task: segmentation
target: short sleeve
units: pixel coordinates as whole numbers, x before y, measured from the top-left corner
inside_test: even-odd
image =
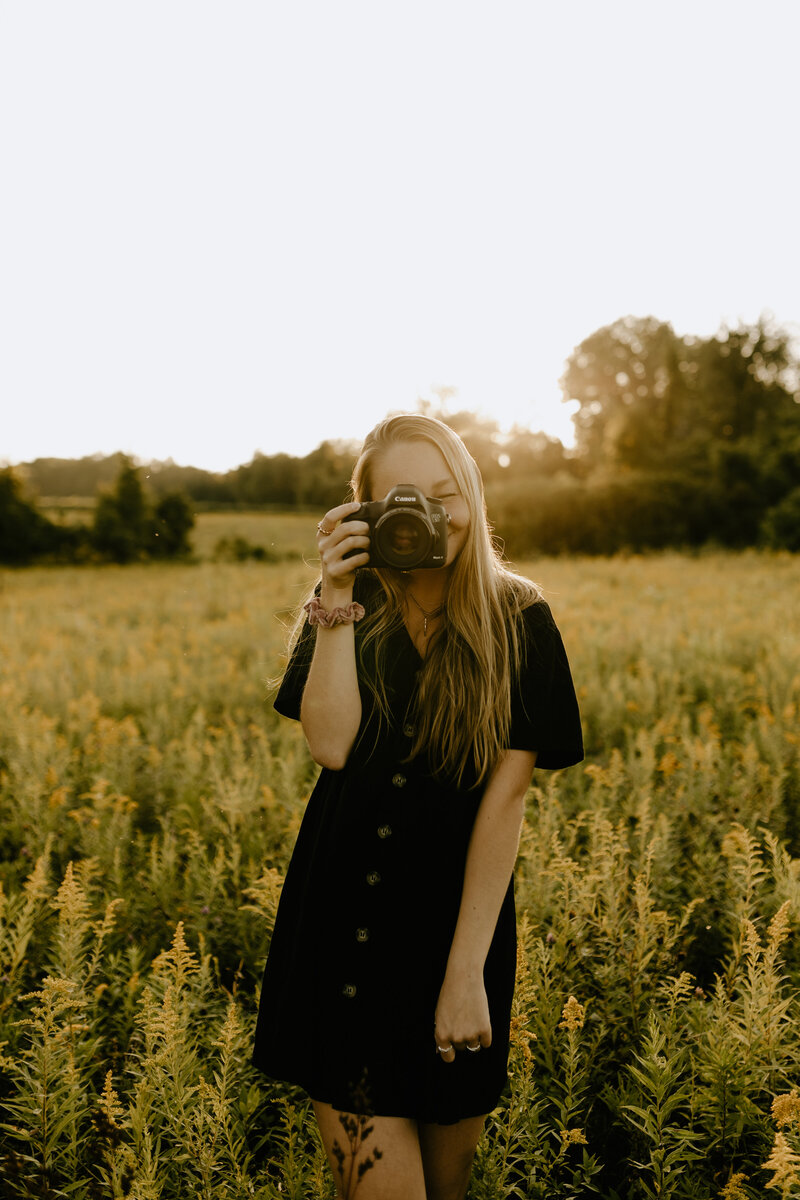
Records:
[[[559,769],[581,762],[584,752],[579,707],[563,642],[548,604],[541,599],[522,611],[521,618],[525,640],[519,676],[512,686],[511,711],[511,726],[508,748],[537,751],[536,768]]]
[[[273,704],[274,709],[282,715],[299,721],[302,696],[306,684],[315,647],[317,626],[310,625],[306,615],[297,640],[292,649],[287,666]],[[317,596],[320,592],[320,583],[314,588]]]

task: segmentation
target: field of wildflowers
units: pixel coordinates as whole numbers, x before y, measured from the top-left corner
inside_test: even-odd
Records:
[[[333,1198],[334,1186],[302,1094],[269,1083],[248,1065],[258,991],[281,881],[315,772],[297,727],[271,711],[267,683],[279,673],[287,619],[315,571],[299,561],[7,571],[0,576],[0,1194],[10,1197],[242,1200]],[[582,766],[534,776],[517,873],[520,947],[508,1093],[489,1121],[476,1160],[470,1199],[600,1197],[615,1199],[800,1196],[800,719],[800,559],[749,554],[538,562],[521,568],[541,583],[564,635],[582,705],[587,758]]]

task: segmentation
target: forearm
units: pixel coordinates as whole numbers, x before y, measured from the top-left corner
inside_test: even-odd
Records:
[[[321,765],[337,770],[345,765],[359,728],[361,717],[361,703],[356,668],[354,633],[354,624],[338,624],[329,628],[318,626],[314,653],[301,703],[300,719],[312,757]],[[344,607],[352,601],[352,589],[334,589],[324,585],[319,599],[324,608]]]
[[[526,794],[535,762],[535,753],[526,751],[509,751],[497,767],[487,786],[476,816],[467,855],[459,915],[447,965],[447,974],[463,977],[481,977],[503,900],[511,878],[518,850]]]

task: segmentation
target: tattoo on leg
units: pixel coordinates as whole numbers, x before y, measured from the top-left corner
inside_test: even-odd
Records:
[[[354,1112],[340,1112],[338,1119],[344,1134],[344,1146],[335,1138],[333,1142],[332,1153],[337,1163],[337,1172],[341,1181],[341,1189],[345,1200],[353,1200],[365,1175],[384,1155],[378,1147],[373,1147],[358,1161],[359,1156],[374,1131],[372,1120],[372,1101],[367,1068],[365,1067],[358,1082],[351,1085],[350,1095]]]
[[[338,1173],[340,1177],[342,1190],[345,1200],[353,1200],[365,1174],[383,1157],[382,1151],[375,1146],[357,1163],[358,1155],[375,1129],[367,1116],[341,1113],[338,1118],[344,1132],[346,1149],[343,1149],[338,1139],[334,1139],[332,1153],[336,1160]]]

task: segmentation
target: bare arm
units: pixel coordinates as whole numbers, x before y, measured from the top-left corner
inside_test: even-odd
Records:
[[[361,718],[361,703],[357,680],[353,624],[342,624],[327,628],[318,625],[314,653],[301,702],[300,720],[312,757],[321,765],[336,770],[344,767],[356,736]],[[369,545],[366,522],[336,523],[359,507],[356,501],[330,509],[321,522],[323,529],[331,530],[330,535],[320,534],[318,541],[322,566],[322,583],[320,602],[324,608],[346,607],[353,599],[354,568],[364,565],[369,557],[363,550]],[[343,560],[343,555],[354,548],[362,552],[352,559]]]
[[[492,773],[478,809],[468,849],[460,909],[436,1012],[436,1039],[439,1046],[491,1045],[491,1029],[483,976],[484,965],[517,856],[525,799],[537,755],[532,751],[508,750]],[[442,1055],[444,1061],[454,1061],[455,1050]]]

